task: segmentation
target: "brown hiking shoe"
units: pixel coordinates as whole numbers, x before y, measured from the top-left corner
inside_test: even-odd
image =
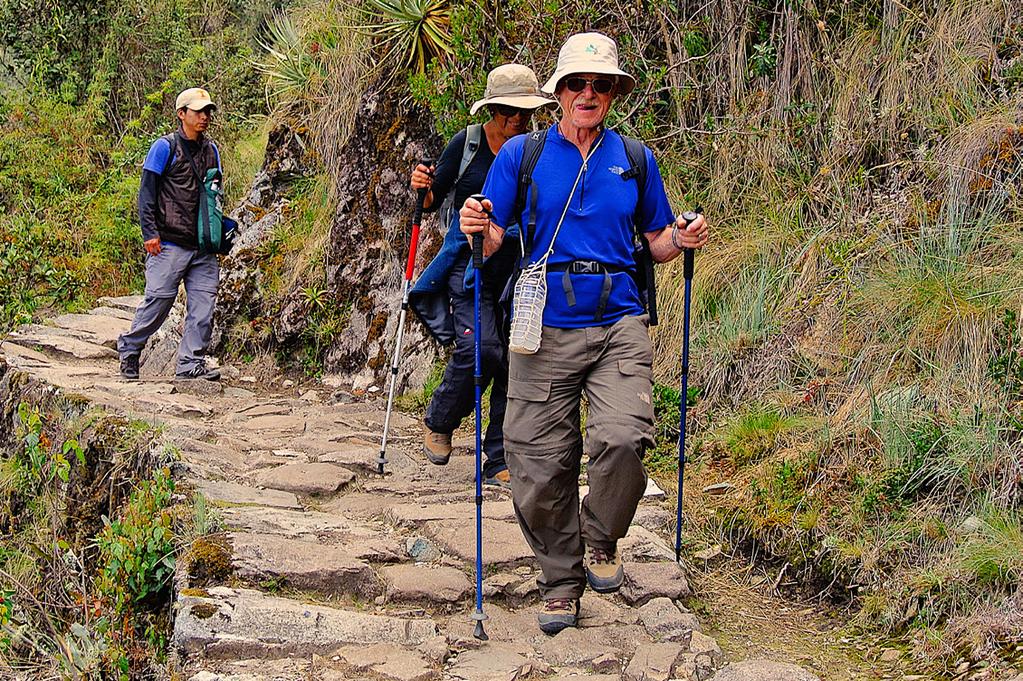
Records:
[[[431,430],[424,423],[424,453],[427,459],[432,463],[436,465],[443,465],[447,464],[452,450],[452,434],[436,433]]]
[[[579,600],[570,598],[556,598],[546,600],[538,617],[539,628],[546,634],[553,635],[568,627],[576,627],[579,613]]]
[[[585,546],[584,567],[588,583],[593,590],[599,593],[610,593],[617,592],[622,585],[624,578],[624,571],[617,550],[609,552],[595,547]]]
[[[488,477],[483,480],[484,485],[500,487],[511,490],[510,474],[507,469],[504,469],[499,471],[492,476]]]

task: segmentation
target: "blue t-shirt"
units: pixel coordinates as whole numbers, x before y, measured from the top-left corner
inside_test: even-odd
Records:
[[[600,145],[592,155],[574,193],[548,264],[583,260],[635,271],[632,219],[640,196],[636,179],[624,179],[620,176],[631,167],[620,135],[612,130],[605,130]],[[643,314],[643,306],[633,277],[626,271],[612,272],[612,288],[601,320],[594,320],[604,284],[603,274],[570,274],[576,304],[570,307],[562,283],[563,272],[547,272],[548,291],[543,324],[559,328],[580,328],[611,325],[628,315]],[[533,173],[534,187],[538,187],[536,215],[536,229],[530,262],[539,261],[548,250],[558,222],[583,161],[579,148],[562,136],[555,124],[548,132],[546,142]],[[526,136],[520,135],[504,143],[489,172],[482,192],[493,202],[495,222],[504,228],[516,223],[526,224],[531,196],[527,195],[522,215],[513,216],[519,170]],[[642,196],[643,216],[642,232],[657,231],[675,221],[658,168],[651,152],[647,150],[647,176]]]

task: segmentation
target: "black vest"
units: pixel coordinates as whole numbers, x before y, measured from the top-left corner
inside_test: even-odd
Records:
[[[157,204],[157,227],[161,240],[170,242],[182,247],[194,250],[198,248],[197,228],[200,192],[200,184],[181,145],[187,143],[179,132],[164,137],[171,143],[171,161],[162,175],[159,185]],[[209,169],[218,167],[216,150],[211,142],[204,134],[200,141],[189,145],[192,156],[200,173],[204,177]]]

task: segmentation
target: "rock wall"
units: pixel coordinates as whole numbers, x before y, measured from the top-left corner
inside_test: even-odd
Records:
[[[442,146],[432,129],[432,118],[394,93],[372,87],[360,102],[354,130],[339,157],[347,160],[339,167],[326,169],[337,182],[334,209],[324,255],[328,289],[333,303],[347,309],[346,324],[321,359],[328,383],[338,387],[365,388],[373,383],[384,386],[398,323],[404,269],[409,245],[414,194],[408,187],[408,173],[415,162],[425,154],[427,143],[435,156]],[[295,178],[316,173],[316,157],[307,134],[281,125],[270,134],[264,167],[256,177],[247,198],[231,213],[241,224],[242,236],[231,256],[224,259],[213,343],[223,349],[224,331],[243,311],[249,319],[268,315],[273,334],[267,343],[281,349],[298,347],[309,318],[309,303],[299,282],[286,296],[279,308],[272,311],[260,296],[258,262],[261,246],[286,213],[285,188]],[[415,388],[423,385],[440,350],[417,320],[407,321],[399,390]],[[418,273],[439,248],[441,240],[433,215],[425,219],[417,264]]]

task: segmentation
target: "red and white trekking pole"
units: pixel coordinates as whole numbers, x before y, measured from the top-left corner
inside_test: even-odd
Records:
[[[401,306],[394,351],[391,366],[390,383],[380,453],[377,461],[379,474],[384,474],[384,467],[387,462],[385,455],[391,414],[401,352],[405,322],[409,304],[409,297],[414,271],[425,199],[429,189],[425,187],[417,190],[417,199],[412,221],[411,238],[403,285]],[[425,157],[420,163],[428,167],[433,166],[433,160]]]

